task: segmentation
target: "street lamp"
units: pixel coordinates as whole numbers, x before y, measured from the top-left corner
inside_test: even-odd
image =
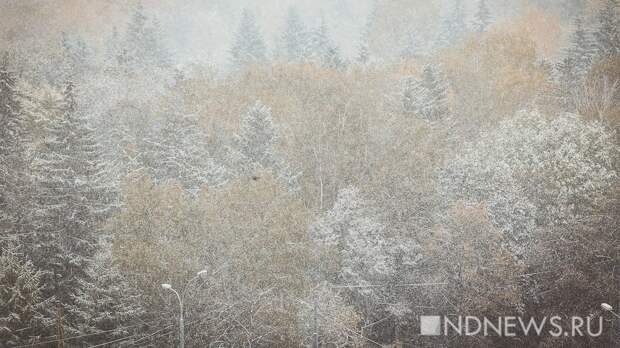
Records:
[[[615,312],[614,311],[612,306],[606,303],[601,303],[601,309],[603,310],[611,313],[616,317],[620,319],[620,315]]]
[[[184,348],[184,307],[183,302],[186,293],[189,288],[189,285],[196,279],[203,277],[207,275],[207,270],[200,270],[193,278],[189,280],[184,289],[181,296],[175,289],[173,289],[171,285],[166,283],[160,284],[163,289],[172,291],[176,296],[179,302],[180,307],[179,324],[180,328],[179,337],[179,347]]]

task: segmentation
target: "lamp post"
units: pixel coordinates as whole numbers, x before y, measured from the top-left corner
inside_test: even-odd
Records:
[[[606,303],[602,303],[601,305],[601,309],[608,312],[612,313],[615,317],[620,319],[620,315],[614,311],[612,306]]]
[[[179,334],[179,347],[184,348],[184,306],[183,302],[186,293],[189,288],[189,286],[194,280],[204,276],[207,274],[207,270],[200,270],[193,278],[189,280],[184,289],[181,295],[169,284],[165,283],[161,285],[163,289],[172,291],[176,296],[179,302],[180,309],[179,322],[180,331]]]

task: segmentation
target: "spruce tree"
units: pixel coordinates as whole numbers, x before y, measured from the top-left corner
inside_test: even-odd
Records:
[[[0,63],[0,228],[11,230],[18,215],[24,194],[25,184],[23,178],[25,169],[23,140],[25,133],[23,116],[16,86],[16,77],[9,67],[9,60],[7,52]]]
[[[575,30],[572,35],[568,47],[565,51],[565,56],[557,66],[556,68],[559,74],[559,81],[562,92],[576,88],[580,83],[588,72],[592,63],[594,52],[594,45],[590,37],[590,34],[583,26],[581,18],[577,17],[575,20]],[[561,92],[562,96],[567,93]]]
[[[35,232],[25,246],[35,265],[43,272],[43,293],[45,297],[54,297],[58,304],[64,308],[71,307],[75,295],[81,287],[81,281],[89,278],[87,271],[96,248],[98,225],[106,214],[105,206],[106,188],[99,184],[100,167],[98,146],[94,140],[94,134],[77,108],[72,83],[68,82],[63,92],[63,101],[60,115],[51,115],[44,121],[46,134],[44,141],[33,160],[33,178],[36,195],[31,218],[33,222]],[[67,317],[67,333],[76,331],[73,326],[75,318]]]
[[[591,35],[588,30],[584,28],[581,18],[577,17],[575,20],[575,31],[573,34],[571,41],[571,46],[567,51],[567,56],[571,57],[575,62],[579,75],[585,75],[589,69],[592,62],[592,58],[594,53],[594,46],[591,39]]]
[[[118,64],[120,59],[122,58],[121,53],[122,52],[121,47],[121,40],[118,29],[115,25],[112,29],[112,33],[107,39],[105,43],[105,50],[104,57],[106,64],[110,66],[114,66]]]
[[[45,309],[51,305],[49,300],[44,297],[41,290],[42,286],[42,274],[26,259],[18,252],[14,246],[8,246],[0,250],[0,346],[5,347],[5,345],[12,346],[33,344],[40,341],[39,337],[49,334],[47,329],[52,323],[52,318],[44,315]]]
[[[364,32],[360,41],[360,43],[358,49],[357,57],[356,59],[359,63],[363,64],[367,64],[370,60],[370,51],[367,36]]]
[[[305,55],[305,51],[307,44],[307,31],[297,11],[294,7],[290,7],[287,15],[284,32],[282,36],[285,46],[287,61],[300,61]]]
[[[594,33],[594,37],[596,41],[596,46],[598,55],[605,58],[615,55],[620,54],[620,30],[619,28],[620,22],[618,18],[618,0],[608,0],[605,5],[600,11],[597,18],[599,23],[597,29]]]
[[[173,180],[178,182],[191,191],[196,191],[205,185],[217,185],[222,183],[226,177],[225,169],[215,161],[209,153],[206,135],[193,115],[188,115],[177,113],[165,117],[161,128],[148,137],[141,157],[142,163],[157,181],[166,181]]]
[[[263,167],[269,167],[273,166],[275,162],[274,147],[277,142],[278,135],[273,122],[270,109],[268,107],[257,101],[242,117],[240,130],[235,139],[236,147],[241,154],[251,163],[258,164]]]
[[[277,144],[279,136],[276,128],[273,122],[270,109],[259,101],[258,101],[242,116],[240,129],[235,138],[234,145],[233,157],[232,161],[238,174],[244,176],[250,176],[262,169],[271,169],[281,181],[290,189],[297,189],[297,175],[291,172],[285,162],[277,152],[275,148]]]
[[[440,70],[431,66],[426,66],[423,72],[423,85],[429,93],[428,94],[428,104],[432,107],[425,116],[432,120],[440,119],[446,116],[448,112],[447,97],[447,83]]]
[[[358,51],[357,57],[357,61],[362,64],[367,64],[370,60],[370,52],[367,41],[362,41],[360,44]]]
[[[165,49],[160,37],[160,30],[159,23],[154,19],[150,24],[148,18],[140,1],[132,14],[123,42],[119,46],[118,61],[126,67],[135,68],[157,67],[162,68],[168,67],[170,61],[169,52]]]
[[[438,43],[443,46],[445,46],[453,44],[461,38],[467,30],[467,27],[465,21],[465,13],[462,0],[455,0],[448,15],[443,20]]]
[[[360,40],[358,48],[358,51],[356,59],[359,63],[363,64],[367,64],[370,60],[370,38],[372,27],[375,17],[374,9],[372,10],[366,21],[366,22],[360,33]]]
[[[424,119],[433,121],[440,120],[448,116],[449,112],[447,101],[447,91],[448,89],[446,80],[443,76],[438,68],[429,65],[424,68],[421,78],[417,79],[411,78],[406,78],[402,98],[403,108],[405,112],[414,114]]]
[[[406,34],[405,39],[404,46],[400,55],[404,58],[412,58],[418,55],[420,50],[420,43],[416,34],[412,29]]]
[[[79,288],[73,296],[73,304],[69,307],[68,311],[76,320],[78,330],[90,336],[82,339],[83,343],[99,344],[132,334],[141,328],[134,325],[144,314],[140,299],[140,292],[131,285],[112,261],[111,245],[106,239],[102,238],[98,247],[99,252],[94,256],[93,260],[86,272],[89,279],[81,279]]]
[[[60,77],[64,80],[71,80],[84,75],[87,71],[91,52],[84,40],[80,37],[70,37],[67,33],[63,32],[61,37],[62,55],[62,63],[60,67]]]
[[[325,19],[322,15],[319,24],[317,27],[310,31],[308,45],[307,58],[311,61],[327,67],[339,69],[344,66],[344,62],[341,56],[339,48],[331,41],[328,34],[328,28]]]
[[[231,49],[231,61],[233,68],[237,69],[247,65],[263,62],[266,58],[266,49],[265,44],[261,35],[254,15],[249,10],[244,9],[242,13],[240,24],[235,36],[233,45]]]
[[[491,15],[485,0],[479,0],[477,10],[474,16],[475,20],[473,24],[474,29],[478,32],[484,32],[491,23]]]

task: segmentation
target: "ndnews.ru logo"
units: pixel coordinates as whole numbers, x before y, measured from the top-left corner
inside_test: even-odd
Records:
[[[461,335],[472,336],[476,335],[508,337],[534,335],[548,335],[556,337],[563,336],[585,336],[598,337],[603,333],[603,317],[593,318],[571,317],[564,320],[558,316],[525,319],[517,316],[507,316],[490,319],[485,317],[465,316],[448,317],[444,316],[420,316],[420,334],[427,336],[438,336]]]

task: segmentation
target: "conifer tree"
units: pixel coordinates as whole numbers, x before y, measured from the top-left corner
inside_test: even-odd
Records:
[[[416,34],[412,29],[405,35],[405,43],[401,53],[402,58],[412,58],[418,55],[420,50],[420,43]]]
[[[369,45],[366,37],[362,37],[362,38],[359,45],[357,56],[357,61],[362,64],[367,64],[370,60],[370,54]]]
[[[62,65],[60,69],[61,76],[64,80],[73,79],[83,76],[87,71],[91,52],[90,52],[89,48],[82,38],[78,37],[73,38],[63,31],[61,38],[62,52]]]
[[[360,33],[360,40],[358,48],[358,51],[356,59],[359,63],[363,64],[367,64],[370,60],[370,41],[369,43],[373,23],[375,16],[374,10],[372,10],[366,21],[366,22]]]
[[[344,66],[344,62],[340,54],[340,50],[329,38],[327,25],[324,17],[321,15],[319,25],[311,31],[309,35],[308,50],[307,56],[309,60],[323,65],[332,68],[340,69]]]
[[[447,98],[447,82],[439,70],[430,66],[426,66],[423,72],[423,85],[429,92],[429,103],[432,107],[432,108],[427,115],[428,118],[433,119],[437,119],[443,117],[448,113]]]
[[[241,19],[238,30],[235,35],[233,47],[231,49],[232,63],[233,67],[237,69],[247,65],[259,63],[266,59],[266,49],[265,44],[261,35],[254,15],[249,10],[244,9],[242,13]]]
[[[240,175],[249,176],[264,168],[273,170],[278,178],[291,189],[297,189],[297,175],[291,172],[275,149],[279,136],[276,128],[273,122],[270,109],[258,100],[242,117],[240,130],[235,139],[235,148],[233,152],[234,157],[233,161]]]
[[[36,191],[34,205],[31,218],[35,232],[25,246],[34,263],[43,273],[43,293],[45,297],[53,297],[64,309],[72,305],[74,296],[81,287],[81,281],[89,278],[87,271],[96,248],[97,233],[98,225],[107,212],[105,208],[108,191],[105,186],[100,185],[99,176],[101,169],[98,147],[94,139],[94,134],[77,108],[72,83],[68,81],[63,92],[63,99],[60,115],[49,114],[45,122],[46,138],[33,159],[33,180]],[[73,318],[67,317],[67,333],[75,331]]]
[[[23,116],[16,86],[16,76],[10,71],[8,53],[6,53],[0,63],[0,227],[10,230],[18,215],[24,194],[24,181],[25,169],[23,140],[25,133]]]
[[[150,23],[145,13],[142,3],[139,2],[133,13],[130,21],[123,41],[120,45],[120,52],[118,52],[118,62],[128,67],[134,68],[139,67],[143,68],[150,67],[157,67],[164,68],[169,66],[169,54],[161,41],[159,23],[155,20]]]
[[[119,63],[119,61],[121,58],[121,40],[120,35],[116,26],[112,27],[112,33],[107,39],[105,45],[105,49],[104,58],[106,63],[113,66]]]
[[[278,135],[273,122],[270,110],[268,107],[257,101],[242,117],[240,131],[236,137],[236,141],[237,148],[242,155],[253,163],[259,164],[264,167],[271,167],[275,162],[274,147],[278,139]]]
[[[418,79],[410,78],[406,80],[403,93],[403,107],[405,112],[414,114],[427,120],[439,120],[446,117],[449,112],[447,101],[447,82],[439,70],[435,67],[429,65],[424,68],[421,78]]]
[[[188,115],[176,113],[166,117],[161,128],[148,137],[142,157],[142,163],[151,173],[154,178],[159,181],[175,180],[191,191],[196,191],[205,185],[217,185],[226,180],[226,170],[215,161],[209,153],[206,135],[193,115]]]
[[[473,24],[474,29],[478,32],[484,32],[491,23],[491,15],[485,0],[479,0],[477,10],[474,16],[475,20]]]
[[[584,28],[582,20],[579,17],[575,19],[575,30],[571,39],[571,45],[567,51],[567,56],[571,57],[575,63],[578,70],[578,74],[581,76],[586,74],[592,62],[592,58],[594,51],[594,47],[591,38],[590,32]]]
[[[33,265],[17,252],[14,246],[8,246],[0,250],[0,344],[11,346],[33,344],[40,341],[38,337],[45,336],[49,331],[45,329],[50,326],[51,318],[44,315],[45,308],[50,306],[50,301],[45,299],[41,290],[42,286],[42,273],[36,269]]]
[[[600,10],[597,18],[598,20],[598,27],[594,33],[594,37],[596,41],[598,55],[602,57],[609,57],[615,55],[620,54],[620,28],[619,30],[620,21],[618,15],[618,4],[617,0],[607,0],[605,6]]]
[[[572,34],[568,48],[565,51],[565,56],[557,66],[556,68],[559,74],[560,92],[564,101],[565,106],[570,103],[569,99],[565,98],[567,91],[577,88],[590,69],[595,51],[589,32],[583,26],[581,18],[577,17],[575,20],[575,30]]]
[[[443,20],[438,42],[441,45],[445,46],[450,45],[459,40],[467,30],[467,27],[465,21],[465,12],[462,0],[455,0],[451,7],[448,15]]]
[[[284,32],[282,38],[284,42],[286,53],[287,61],[299,61],[304,57],[307,44],[307,31],[297,11],[294,7],[290,7],[287,15]]]
[[[98,247],[99,252],[94,256],[93,260],[86,272],[89,279],[81,279],[79,288],[73,296],[73,302],[68,311],[76,320],[79,331],[90,336],[83,339],[83,343],[99,344],[119,338],[134,333],[141,328],[135,326],[135,323],[144,313],[140,300],[140,292],[135,289],[121,273],[117,266],[112,261],[112,247],[106,239],[102,238]]]

